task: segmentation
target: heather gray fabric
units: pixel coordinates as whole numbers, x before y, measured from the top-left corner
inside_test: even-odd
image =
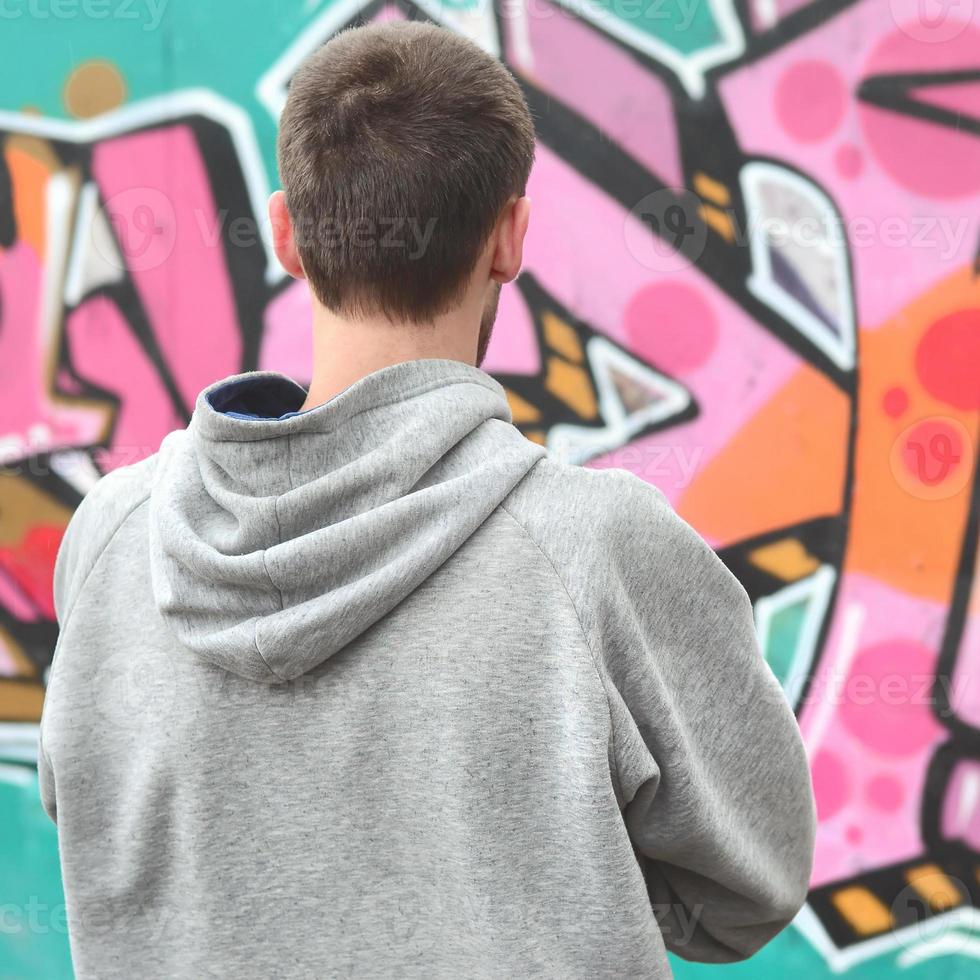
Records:
[[[805,899],[813,847],[814,811],[807,767],[795,720],[756,644],[749,598],[734,577],[657,490],[624,471],[577,469],[548,456],[514,429],[503,389],[483,371],[451,360],[420,360],[379,370],[312,411],[277,421],[224,416],[212,405],[228,381],[202,392],[189,427],[168,436],[158,454],[106,476],[77,509],[57,558],[55,591],[60,633],[42,721],[39,771],[44,805],[58,826],[73,959],[78,978],[519,978],[670,977],[665,947],[687,958],[720,962],[749,956],[790,921]],[[293,384],[281,376],[259,372],[230,379],[239,406],[260,386]]]

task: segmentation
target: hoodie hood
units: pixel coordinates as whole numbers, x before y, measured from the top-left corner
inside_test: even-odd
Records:
[[[151,572],[157,606],[180,642],[198,656],[241,677],[272,684],[286,682],[312,670],[377,622],[432,575],[485,521],[546,452],[514,428],[504,389],[485,372],[459,361],[425,359],[392,365],[365,377],[315,409],[279,419],[248,419],[222,413],[227,406],[263,414],[273,391],[277,404],[299,409],[307,393],[296,382],[277,372],[250,372],[213,384],[200,393],[189,426],[163,440],[150,497]]]

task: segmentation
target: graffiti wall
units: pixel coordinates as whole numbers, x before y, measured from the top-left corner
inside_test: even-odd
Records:
[[[292,71],[306,54],[347,24],[394,18],[431,19],[465,33],[506,62],[521,82],[536,119],[540,146],[530,188],[534,214],[524,274],[505,294],[487,367],[509,390],[515,420],[527,436],[588,467],[625,466],[660,486],[742,580],[754,601],[761,644],[796,709],[810,756],[820,821],[810,901],[793,926],[751,963],[729,968],[729,976],[968,978],[980,966],[980,603],[976,450],[980,412],[980,13],[969,0],[283,0],[6,0],[0,12],[0,864],[0,977],[70,977],[55,835],[38,804],[33,746],[55,634],[51,584],[54,555],[69,514],[100,474],[154,452],[166,431],[186,425],[197,391],[216,378],[252,368],[274,368],[308,381],[310,349],[304,288],[284,278],[268,251],[264,198],[276,183],[273,137]],[[682,979],[717,970],[677,962]]]

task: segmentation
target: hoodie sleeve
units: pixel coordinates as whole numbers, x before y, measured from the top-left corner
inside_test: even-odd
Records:
[[[53,822],[57,823],[57,803],[54,771],[45,747],[45,722],[54,671],[54,663],[58,655],[65,626],[78,578],[77,572],[82,544],[86,536],[85,532],[78,529],[85,521],[86,497],[70,519],[61,540],[55,560],[53,576],[53,595],[56,620],[59,626],[59,634],[48,673],[46,693],[38,730],[37,765],[40,800],[44,811]]]
[[[148,498],[148,478],[152,472],[154,456],[139,463],[120,468],[103,477],[82,500],[69,521],[57,552],[53,574],[53,598],[59,634],[48,675],[45,701],[39,726],[38,745],[38,774],[40,795],[43,808],[52,821],[57,822],[56,779],[50,756],[45,744],[45,715],[55,677],[56,664],[60,655],[72,608],[87,578],[110,540],[129,515]]]
[[[647,880],[649,894],[669,950],[686,959],[723,963],[749,957],[789,923],[806,899],[815,836],[815,811],[807,761],[795,717],[758,646],[750,600],[739,582],[698,534],[673,512],[662,492],[626,473],[606,537],[613,556],[604,566],[610,581],[595,583],[600,609],[596,635],[607,674],[614,736],[614,758],[626,826]]]
[[[67,620],[80,584],[100,550],[102,535],[91,525],[87,515],[96,505],[97,493],[107,481],[104,477],[81,502],[72,515],[62,537],[55,560],[53,575],[53,593],[55,616],[60,630],[48,673],[45,700],[39,725],[37,762],[40,799],[44,810],[51,820],[57,824],[57,802],[54,770],[45,747],[45,738],[47,707],[53,684],[54,666],[59,654]]]

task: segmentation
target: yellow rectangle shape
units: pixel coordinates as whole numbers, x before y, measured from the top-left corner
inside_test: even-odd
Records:
[[[870,891],[862,886],[851,886],[832,894],[831,901],[838,911],[856,933],[861,936],[867,936],[885,932],[893,928],[894,919],[888,907]]]
[[[905,878],[925,900],[933,911],[944,911],[962,904],[963,897],[959,889],[937,865],[928,864],[908,869],[905,873]]]

